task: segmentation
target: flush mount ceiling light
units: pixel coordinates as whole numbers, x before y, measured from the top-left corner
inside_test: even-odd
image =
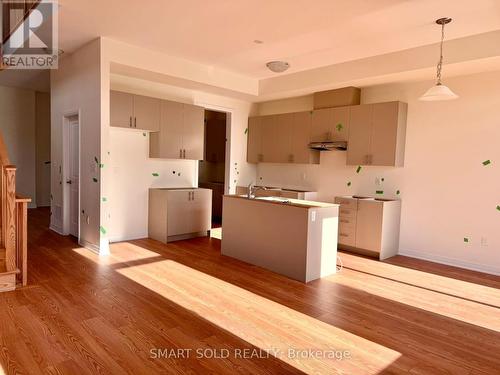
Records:
[[[436,20],[436,24],[441,25],[441,34],[440,55],[440,59],[437,66],[437,81],[436,85],[431,88],[423,95],[418,100],[425,101],[434,101],[451,100],[456,99],[459,97],[454,93],[446,86],[442,84],[441,79],[443,60],[444,29],[446,24],[450,23],[453,20],[450,18],[441,18]]]
[[[269,62],[265,65],[269,68],[268,69],[275,73],[281,73],[287,70],[290,66],[291,65],[287,62],[283,61],[273,61]]]

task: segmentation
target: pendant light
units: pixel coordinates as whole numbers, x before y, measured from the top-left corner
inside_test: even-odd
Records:
[[[425,101],[435,101],[450,100],[457,99],[459,96],[452,92],[447,86],[443,85],[441,81],[441,77],[443,61],[443,54],[444,32],[445,25],[451,22],[453,20],[450,18],[441,18],[436,20],[436,24],[441,25],[441,35],[440,54],[440,58],[439,62],[437,66],[437,84],[431,88],[423,95],[418,100]]]

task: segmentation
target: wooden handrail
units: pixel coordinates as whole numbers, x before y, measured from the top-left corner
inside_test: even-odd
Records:
[[[8,273],[16,270],[17,251],[16,244],[17,237],[16,232],[17,223],[16,210],[16,195],[15,191],[16,175],[16,166],[2,166],[2,244],[5,249],[6,259],[6,269]]]
[[[8,153],[3,137],[2,133],[0,131],[0,166],[5,166],[10,165],[10,160],[8,154]]]

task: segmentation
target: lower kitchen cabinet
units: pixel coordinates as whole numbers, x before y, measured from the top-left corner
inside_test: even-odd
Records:
[[[212,191],[209,189],[192,188],[194,189],[149,189],[149,196],[148,231],[150,238],[166,243],[174,241],[203,236],[207,235],[211,228],[212,206]]]
[[[375,256],[381,260],[397,255],[399,248],[400,217],[401,205],[401,201],[397,200],[390,200],[374,198],[348,197],[335,197],[335,203],[340,205],[339,214],[339,248],[369,255]]]

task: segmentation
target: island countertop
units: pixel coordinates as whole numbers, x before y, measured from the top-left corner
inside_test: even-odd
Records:
[[[280,205],[298,207],[307,209],[316,208],[324,208],[339,207],[338,204],[322,202],[310,201],[295,199],[275,197],[263,197],[249,198],[244,195],[235,195],[232,194],[228,195],[224,195],[225,198],[230,198],[241,199],[265,203],[279,204]]]
[[[250,263],[303,282],[307,282],[334,274],[336,269],[339,205],[335,204],[288,199],[276,197],[259,197],[252,199],[245,196],[233,195],[226,195],[223,199],[222,232],[221,254],[228,256]]]

